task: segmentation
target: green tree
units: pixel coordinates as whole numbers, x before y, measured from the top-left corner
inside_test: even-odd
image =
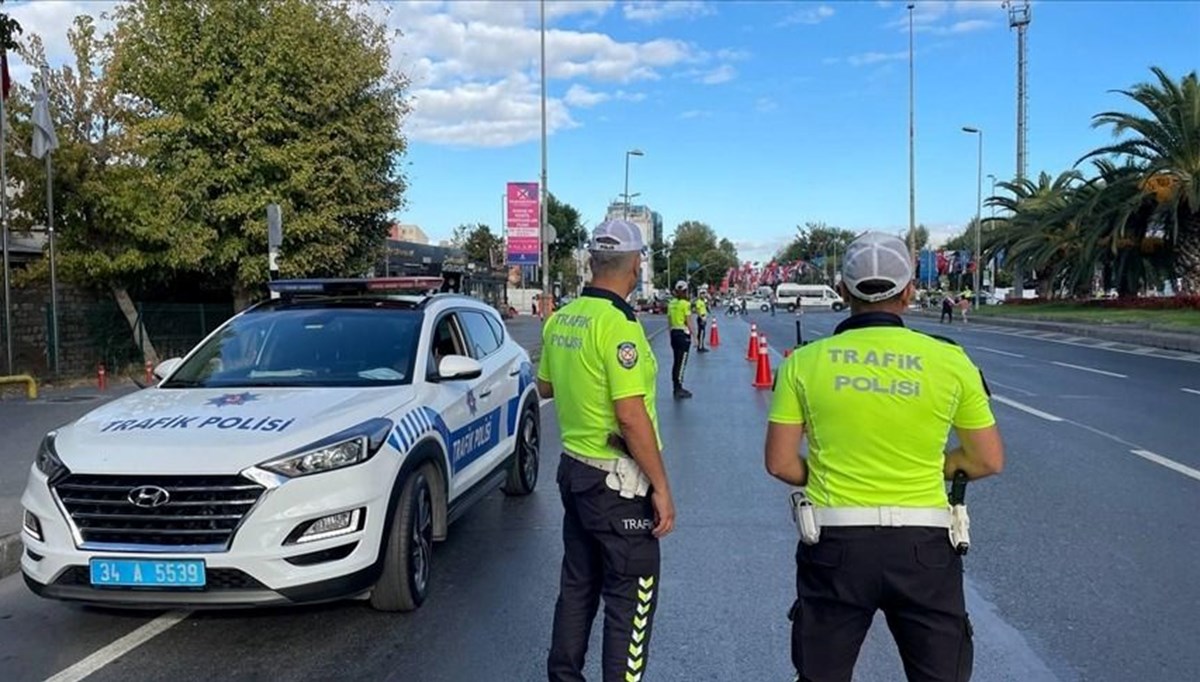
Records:
[[[925,225],[919,224],[911,231],[914,238],[912,248],[918,253],[923,249],[927,247],[929,242],[929,232]],[[906,235],[906,241],[908,238]]]
[[[809,283],[832,281],[832,275],[839,267],[847,246],[856,238],[856,234],[849,230],[829,226],[823,222],[806,222],[804,226],[797,226],[797,234],[789,244],[775,254],[775,261],[782,263],[801,261],[815,265],[817,269],[811,269],[802,274],[802,282]]]
[[[1132,161],[1138,170],[1106,186],[1106,192],[1122,192],[1124,187],[1133,186],[1155,202],[1154,218],[1167,228],[1167,237],[1173,244],[1174,272],[1180,279],[1183,290],[1192,293],[1200,293],[1200,79],[1194,70],[1176,82],[1160,68],[1154,67],[1152,71],[1158,82],[1136,84],[1132,89],[1118,91],[1140,105],[1147,115],[1113,111],[1100,113],[1093,117],[1093,127],[1111,126],[1114,137],[1129,136],[1125,139],[1090,152],[1081,159],[1111,156]],[[1113,202],[1118,207],[1114,215],[1116,232],[1121,235],[1130,230],[1129,219],[1137,219],[1137,210],[1129,210],[1129,202]]]
[[[451,241],[457,247],[462,249],[469,261],[495,267],[503,262],[503,240],[493,232],[487,224],[477,224],[464,224],[455,228]]]
[[[125,316],[148,361],[157,362],[157,354],[141,324],[130,292],[149,290],[180,273],[200,267],[205,246],[203,233],[185,228],[152,227],[183,211],[183,204],[143,162],[139,137],[118,122],[123,110],[111,76],[113,35],[99,36],[91,16],[79,16],[67,33],[74,56],[73,63],[48,72],[51,109],[59,146],[53,153],[53,182],[59,273],[67,281],[110,292]],[[14,195],[11,219],[14,230],[25,231],[45,226],[45,162],[23,154],[10,155],[10,176],[24,189]],[[32,135],[30,90],[18,86],[9,102],[14,133],[9,143],[27,150]],[[20,50],[27,64],[46,64],[41,38],[34,34]],[[48,264],[44,258],[26,272],[29,278],[45,278]]]
[[[671,278],[675,280],[685,280],[693,285],[706,284],[714,286],[719,284],[730,268],[736,267],[739,263],[735,245],[727,239],[718,239],[714,230],[703,222],[688,220],[679,224],[674,233],[669,250],[671,265]]]
[[[284,242],[280,263],[283,275],[341,275],[364,271],[388,233],[389,215],[402,207],[404,182],[398,162],[406,147],[400,129],[406,80],[389,69],[391,36],[384,26],[348,4],[315,0],[137,0],[117,7],[112,75],[122,100],[129,103],[119,122],[138,141],[137,155],[176,204],[140,218],[136,228],[147,234],[189,234],[203,273],[229,286],[239,307],[247,303],[267,277],[265,205],[277,201],[284,210]]]
[[[18,48],[17,36],[22,33],[23,30],[20,24],[6,13],[0,13],[0,48],[6,51],[10,50],[14,50]],[[4,4],[4,0],[0,0],[0,5]]]
[[[552,282],[562,282],[564,292],[573,292],[577,289],[581,279],[576,254],[576,250],[586,245],[588,234],[581,220],[581,213],[574,207],[550,194],[547,204],[547,220],[556,231],[556,238],[549,248],[551,265],[550,276]]]

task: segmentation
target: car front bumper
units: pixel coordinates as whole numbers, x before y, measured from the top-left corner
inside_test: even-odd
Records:
[[[49,598],[128,607],[231,607],[284,605],[325,601],[362,594],[375,584],[382,566],[380,548],[387,523],[392,484],[400,468],[397,458],[381,453],[363,464],[320,474],[284,480],[276,487],[269,487],[244,517],[227,550],[210,552],[178,552],[158,547],[151,551],[131,545],[80,548],[74,526],[44,475],[33,468],[22,498],[23,508],[38,518],[43,538],[38,540],[27,528],[21,533],[25,548],[20,564],[28,587],[38,595]],[[197,559],[205,561],[206,584],[203,588],[167,587],[93,587],[88,566],[92,558]],[[335,513],[364,509],[360,531],[301,544],[284,544],[289,535],[302,523]]]

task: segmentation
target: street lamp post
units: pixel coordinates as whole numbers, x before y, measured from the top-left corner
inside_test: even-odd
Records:
[[[915,66],[913,28],[913,11],[916,4],[910,2],[907,6],[909,22],[909,229],[907,241],[910,259],[915,261],[915,229],[916,225],[915,214]]]
[[[628,220],[630,203],[629,184],[629,179],[630,157],[635,156],[639,157],[644,156],[644,152],[638,148],[625,152],[625,177],[624,192],[623,196],[624,200],[624,207],[623,216],[625,220]]]
[[[978,144],[977,161],[978,165],[977,176],[977,208],[975,238],[975,253],[976,263],[973,280],[974,296],[974,307],[978,309],[980,296],[980,273],[982,261],[981,244],[981,219],[982,197],[982,176],[983,130],[978,128],[965,126],[961,129],[966,133],[978,135]]]

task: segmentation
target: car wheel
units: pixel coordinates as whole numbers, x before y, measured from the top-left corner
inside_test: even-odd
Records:
[[[844,306],[844,304],[840,303],[833,303],[832,306],[832,310],[835,312],[839,312],[843,310]]]
[[[384,553],[384,565],[381,576],[371,595],[371,606],[377,610],[405,612],[415,610],[426,600],[430,586],[433,539],[433,499],[430,482],[432,472],[426,466],[412,473],[404,482],[402,492],[394,514]]]
[[[519,423],[513,460],[503,490],[505,494],[512,496],[523,496],[532,493],[537,484],[540,462],[540,439],[538,415],[534,406],[523,410]]]
[[[787,312],[792,313],[794,313],[796,309],[796,305],[794,304],[789,304],[787,307]]]
[[[763,312],[769,312],[770,308],[770,306],[766,304],[763,304],[759,309]]]

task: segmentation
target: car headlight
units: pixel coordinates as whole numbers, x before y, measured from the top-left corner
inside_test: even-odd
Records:
[[[329,471],[359,464],[368,460],[381,448],[394,424],[388,419],[373,419],[283,456],[260,464],[260,468],[291,478]]]
[[[52,480],[68,473],[67,467],[62,462],[55,451],[54,444],[56,433],[52,432],[45,436],[38,449],[35,460],[35,464],[38,470]]]

